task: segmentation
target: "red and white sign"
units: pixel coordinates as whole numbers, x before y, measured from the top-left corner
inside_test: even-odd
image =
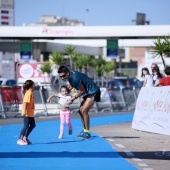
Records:
[[[42,73],[40,69],[41,65],[41,63],[33,63],[29,64],[18,64],[18,83],[23,83],[27,80],[30,79],[36,83],[49,83],[50,81],[50,75],[46,73],[44,74]]]

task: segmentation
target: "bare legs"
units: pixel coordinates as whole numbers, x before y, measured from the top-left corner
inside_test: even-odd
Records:
[[[95,101],[94,102],[94,98],[87,98],[86,101],[82,101],[79,111],[79,114],[83,125],[84,129],[89,130],[90,130],[90,118],[88,113],[89,111],[93,106]]]

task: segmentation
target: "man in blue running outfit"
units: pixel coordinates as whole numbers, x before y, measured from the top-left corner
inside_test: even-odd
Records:
[[[80,117],[83,125],[84,129],[77,137],[83,139],[89,139],[91,138],[90,129],[90,118],[88,113],[89,111],[93,106],[95,102],[99,102],[100,100],[100,89],[94,82],[94,81],[85,74],[77,71],[69,71],[69,69],[68,68],[64,66],[60,66],[58,70],[59,75],[61,79],[65,81],[67,86],[70,90],[74,88],[77,90],[78,90],[78,94],[75,97],[71,98],[70,104],[76,99],[81,96],[82,98],[83,96],[83,100],[80,105],[79,112]]]

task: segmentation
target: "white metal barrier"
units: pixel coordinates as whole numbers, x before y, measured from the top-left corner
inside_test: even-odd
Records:
[[[96,108],[97,112],[101,111],[102,112],[108,111],[112,112],[113,110],[113,109],[110,97],[108,92],[106,88],[100,88],[101,94],[101,101],[100,102],[96,102]]]
[[[126,88],[113,87],[112,91],[108,91],[108,89],[106,88],[100,88],[101,92],[101,100],[100,102],[96,102],[92,109],[91,108],[90,112],[105,112],[124,111],[128,111],[134,108],[135,108],[136,99],[140,89],[126,87]],[[47,116],[50,114],[59,114],[59,110],[60,108],[58,102],[58,98],[56,97],[52,98],[50,103],[46,102],[47,98],[52,94],[57,92],[53,86],[49,84],[42,84],[40,85],[35,87],[35,89],[33,92],[35,103],[35,115],[43,115]],[[15,91],[15,95],[12,95],[13,92],[9,91],[9,90],[2,94],[2,90],[1,89],[0,108],[0,115],[1,115],[5,118],[12,110],[12,106],[18,106],[17,110],[14,110],[17,112],[17,116],[21,111],[21,107],[23,95],[22,94],[21,86],[19,91]],[[70,105],[71,113],[78,113],[81,102],[81,98],[78,98]],[[6,109],[8,105],[7,106],[9,98],[11,100],[11,95],[13,99],[16,94],[17,100],[16,99],[10,103],[9,108],[11,109]],[[75,96],[77,92],[76,90],[72,90],[70,94],[71,96]],[[2,95],[9,96],[7,99],[3,97],[2,96]],[[12,112],[10,115],[14,115]]]

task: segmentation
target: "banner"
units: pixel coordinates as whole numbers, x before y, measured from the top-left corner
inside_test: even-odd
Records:
[[[27,61],[32,59],[32,43],[30,42],[20,42],[20,60],[24,60]]]
[[[107,54],[106,54],[108,58],[117,59],[118,57],[118,40],[107,40]]]
[[[18,79],[18,83],[23,83],[27,80],[30,79],[36,83],[50,83],[50,75],[46,73],[44,74],[42,73],[40,69],[41,65],[41,63],[33,63],[29,64],[18,64],[18,76],[17,74]]]
[[[137,100],[135,111],[132,123],[132,128],[135,129],[142,131],[147,131],[149,132],[170,135],[170,86],[166,86],[162,87],[142,87]]]

